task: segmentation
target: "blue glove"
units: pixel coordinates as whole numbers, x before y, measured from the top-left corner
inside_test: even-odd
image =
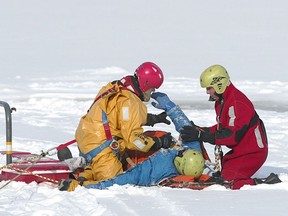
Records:
[[[166,111],[166,112],[170,110],[171,109],[176,106],[175,103],[170,100],[168,96],[164,93],[158,92],[154,92],[156,93],[152,93],[151,97],[157,101],[158,103],[158,104],[154,102],[151,103],[155,108],[162,109]]]

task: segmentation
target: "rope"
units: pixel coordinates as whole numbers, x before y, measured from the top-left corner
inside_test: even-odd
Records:
[[[10,168],[13,169],[13,170],[21,172],[21,176],[24,172],[32,175],[43,179],[49,181],[53,183],[58,184],[59,182],[58,180],[52,179],[48,177],[37,174],[32,172],[25,169],[25,170],[18,168],[14,167]]]
[[[22,171],[17,175],[13,178],[11,179],[5,184],[0,187],[0,190],[5,187],[20,176],[21,176],[23,172],[29,172],[28,169],[30,168],[43,157],[46,155],[43,154],[39,154],[41,155],[38,155],[36,160],[32,161],[34,162],[30,164],[32,165],[29,165],[26,169]],[[12,165],[10,168],[13,167]]]
[[[28,157],[24,159],[17,162],[2,166],[1,168],[0,166],[0,170],[4,169],[5,168],[11,168],[11,167],[19,165],[25,162],[33,162],[34,160],[38,160],[38,159],[40,155],[35,155],[37,156],[29,157]]]
[[[45,152],[43,152],[39,155],[32,157],[28,157],[25,159],[12,164],[5,165],[0,168],[0,170],[7,168],[20,172],[19,174],[15,176],[11,179],[5,184],[0,187],[0,190],[5,187],[20,176],[24,173],[27,173],[40,178],[44,179],[53,183],[58,184],[59,182],[59,181],[34,173],[30,171],[28,171],[33,165],[39,161],[39,160],[47,155],[49,151]],[[14,166],[19,165],[23,163],[26,162],[32,162],[28,167],[27,165],[26,169],[21,169]]]
[[[217,145],[216,144],[214,149],[215,161],[215,169],[216,173],[217,171],[221,172],[222,167],[221,165],[221,161],[223,154],[221,146]]]

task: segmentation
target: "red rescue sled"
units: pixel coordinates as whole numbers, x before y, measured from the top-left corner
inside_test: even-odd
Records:
[[[36,162],[33,162],[33,160],[29,161],[29,158],[34,158],[38,156],[38,155],[27,152],[12,152],[12,163],[5,166],[1,171],[0,177],[0,181],[6,180],[21,181],[26,183],[30,183],[34,181],[37,183],[46,182],[51,182],[57,184],[59,180],[64,179],[68,179],[71,173],[71,171],[67,165],[62,161],[56,160],[52,158],[46,157],[42,158]],[[1,154],[6,154],[2,150]]]
[[[48,153],[44,153],[40,155],[34,154],[29,153],[31,152],[22,152],[12,151],[12,122],[11,113],[17,109],[13,108],[10,108],[9,104],[0,100],[0,105],[4,108],[5,112],[6,122],[6,151],[0,151],[0,154],[6,155],[6,165],[0,166],[0,181],[6,180],[21,181],[28,183],[34,182],[40,183],[45,181],[52,182],[57,184],[60,179],[68,179],[71,173],[71,171],[67,165],[62,161],[47,157]]]

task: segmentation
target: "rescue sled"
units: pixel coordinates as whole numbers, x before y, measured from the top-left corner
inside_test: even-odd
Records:
[[[21,181],[26,183],[30,183],[34,181],[38,183],[45,182],[51,182],[57,184],[59,180],[63,179],[67,179],[70,177],[71,171],[65,162],[51,158],[47,157],[48,152],[39,155],[28,152],[12,151],[12,126],[11,113],[17,109],[13,108],[11,109],[8,103],[0,101],[0,106],[4,106],[6,121],[6,151],[0,151],[0,154],[6,155],[6,165],[0,167],[0,181],[6,180],[17,181]]]
[[[196,190],[201,190],[208,187],[212,185],[221,185],[227,188],[231,188],[233,182],[226,181],[222,178],[219,172],[216,172],[211,175],[207,174],[202,174],[200,177],[196,178],[192,176],[179,175],[175,177],[167,178],[158,183],[158,186],[176,188],[186,188]],[[126,152],[129,161],[122,162],[124,169],[128,169],[132,166],[145,160],[150,156],[156,153],[158,151],[153,151],[143,152],[135,150],[131,150],[127,149]],[[167,132],[161,131],[146,131],[145,134],[151,137],[159,137],[163,136]],[[212,162],[211,161],[208,154],[202,142],[201,147],[204,159],[208,162]]]
[[[175,177],[172,177],[164,179],[160,182],[159,181],[158,186],[164,187],[177,188],[185,188],[195,190],[201,190],[210,186],[215,185],[219,185],[223,186],[227,188],[231,188],[232,184],[232,182],[225,181],[220,175],[219,173],[216,173],[212,175],[212,176],[208,174],[203,174],[198,178],[191,176],[179,175]],[[140,163],[146,159],[150,156],[156,153],[155,151],[142,152],[134,150],[127,150],[127,155],[128,155],[131,162],[127,162],[124,167],[125,168],[129,168],[134,164]],[[202,153],[206,154],[206,151]]]
[[[28,158],[36,158],[40,155],[32,154],[29,152],[12,152],[12,164],[5,165],[1,172],[0,177],[0,181],[5,180],[21,181],[26,183],[30,183],[34,181],[38,183],[47,182],[58,183],[59,180],[64,179],[68,179],[70,175],[71,171],[67,165],[62,161],[56,160],[48,157],[44,157],[36,162]],[[1,151],[0,154],[5,154],[5,152]]]

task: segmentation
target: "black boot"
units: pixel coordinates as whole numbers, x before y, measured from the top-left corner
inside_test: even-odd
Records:
[[[58,189],[61,191],[67,191],[70,185],[72,180],[68,179],[68,180],[63,179],[59,181],[58,185]]]
[[[277,174],[271,173],[268,177],[264,178],[256,178],[254,179],[255,185],[261,184],[265,183],[263,184],[274,184],[282,182],[279,178]]]

